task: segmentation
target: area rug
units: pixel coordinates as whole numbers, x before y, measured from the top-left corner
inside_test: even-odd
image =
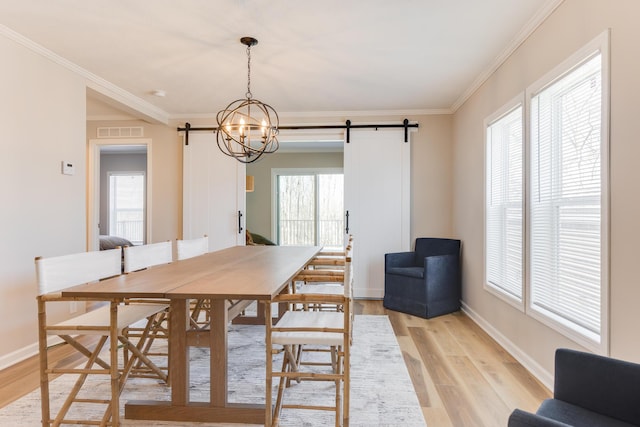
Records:
[[[351,426],[404,426],[413,427],[426,426],[419,403],[390,323],[386,316],[356,315],[354,322],[354,340],[351,352]],[[264,355],[264,326],[232,325],[228,336],[229,350],[230,401],[240,403],[263,403],[265,380]],[[40,425],[40,394],[37,390],[0,410],[0,426],[33,427]],[[133,378],[128,381],[120,402],[131,400],[170,400],[170,389],[155,380]],[[208,397],[208,349],[191,349],[192,368],[191,373],[191,400],[206,401]],[[282,414],[281,425],[301,427],[329,426],[335,424],[332,412],[285,409]],[[302,382],[291,387],[287,393],[291,403],[294,399],[313,399],[316,403],[325,399],[329,405],[334,395],[334,386],[330,383]],[[237,424],[141,421],[127,420],[122,416],[122,425],[139,427],[158,426],[241,426]],[[52,409],[56,409],[61,405],[65,391],[69,389],[72,378],[59,378],[51,383]],[[90,386],[91,393],[104,396],[109,394],[109,383],[97,378]],[[85,415],[92,408],[81,408]]]

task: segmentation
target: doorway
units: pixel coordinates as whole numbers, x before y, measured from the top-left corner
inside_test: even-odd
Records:
[[[277,209],[275,219],[275,227],[278,245],[316,245],[331,249],[342,249],[344,239],[344,177],[342,170],[324,169],[272,169],[274,183],[273,188],[275,192],[274,199]]]
[[[88,184],[88,198],[87,245],[89,250],[99,250],[100,236],[120,237],[128,240],[133,244],[144,244],[151,241],[150,209],[151,205],[151,139],[136,138],[134,139],[97,139],[89,141]]]

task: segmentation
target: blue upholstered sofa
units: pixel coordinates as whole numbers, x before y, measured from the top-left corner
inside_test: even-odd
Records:
[[[414,252],[389,253],[385,255],[385,291],[383,303],[385,308],[427,318],[433,317],[453,312],[460,309],[461,288],[460,271],[460,240],[436,238],[417,238]]]
[[[555,357],[555,371],[554,398],[545,400],[535,414],[516,409],[509,417],[508,427],[623,427],[640,426],[640,365],[615,359],[567,349],[557,349]]]

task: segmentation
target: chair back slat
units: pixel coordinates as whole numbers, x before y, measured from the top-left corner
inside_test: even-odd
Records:
[[[176,240],[177,255],[177,259],[180,260],[186,259],[205,254],[209,251],[209,246],[208,237],[205,235],[204,237],[192,239],[180,240]]]
[[[352,261],[353,255],[353,246],[352,242],[347,249],[345,258],[344,275],[344,296],[350,299],[352,297],[353,287],[353,265]]]
[[[121,274],[121,249],[112,249],[110,250],[85,252],[60,256],[43,258],[39,257],[35,260],[38,289],[38,296],[55,292],[69,287],[91,282]]]
[[[172,262],[172,245],[170,241],[163,242],[138,246],[124,247],[124,272],[128,273],[139,270],[162,264],[167,264]]]

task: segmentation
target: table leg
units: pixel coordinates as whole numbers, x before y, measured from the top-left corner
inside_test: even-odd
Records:
[[[271,427],[272,423],[272,357],[273,359],[272,351],[271,332],[270,332],[272,324],[271,317],[271,304],[268,302],[264,305],[265,319],[269,319],[269,323],[265,323],[265,329],[266,363],[265,406],[265,427]]]
[[[170,369],[172,401],[174,405],[186,405],[189,401],[189,386],[190,382],[189,369],[189,348],[187,345],[187,330],[190,325],[189,320],[189,299],[174,299],[171,301],[170,314],[170,334],[169,347],[170,361],[172,365]]]
[[[190,402],[189,397],[189,312],[188,299],[172,299],[171,304],[170,332],[171,394],[171,402],[155,401],[130,401],[125,406],[125,418],[149,420],[206,422],[258,424],[265,424],[265,406],[261,404],[252,404],[228,403],[227,398],[228,383],[227,370],[227,348],[228,304],[225,299],[211,299],[211,320],[210,331],[197,331],[197,333],[209,333],[210,359],[210,402]]]
[[[221,407],[227,404],[227,372],[228,367],[227,360],[227,348],[228,304],[227,300],[221,299],[212,299],[210,305],[210,317],[211,321],[210,330],[210,378],[211,390],[210,401],[211,405]]]

